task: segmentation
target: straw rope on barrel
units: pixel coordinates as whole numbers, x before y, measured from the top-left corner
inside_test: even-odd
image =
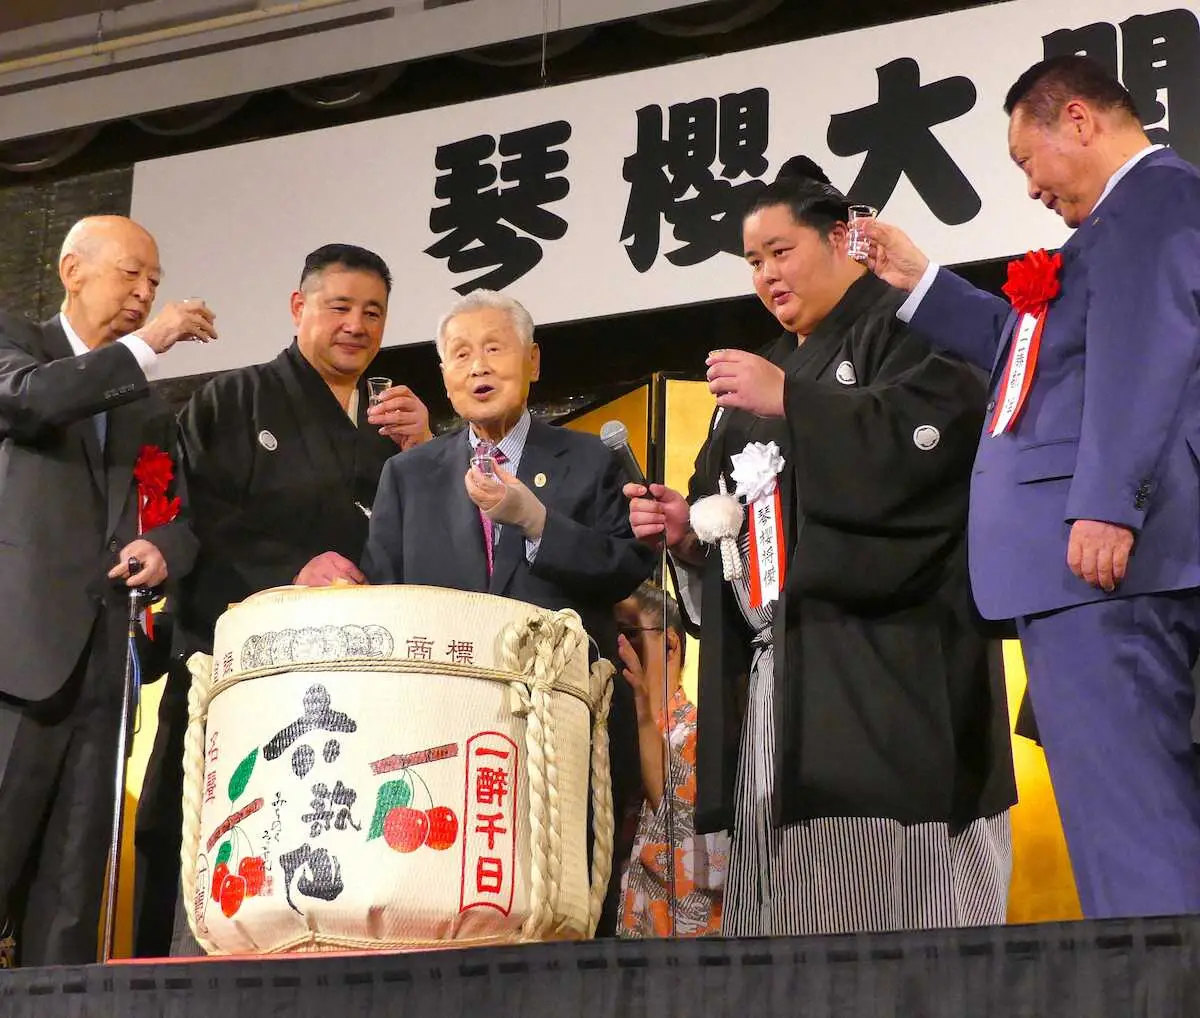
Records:
[[[594,841],[596,848],[593,852],[589,898],[589,921],[588,936],[593,936],[600,917],[612,871],[615,824],[614,820],[607,720],[613,693],[613,677],[615,670],[613,663],[601,658],[590,667],[593,697],[598,705],[593,715],[591,766],[591,779]]]
[[[190,661],[189,725],[185,740],[182,887],[194,936],[207,953],[230,953],[197,919],[206,886],[199,883],[207,766],[206,728],[213,703],[241,682],[314,671],[331,674],[382,672],[395,676],[443,677],[504,684],[508,690],[506,714],[524,721],[525,776],[529,803],[521,819],[528,825],[528,913],[520,926],[474,933],[454,938],[455,945],[515,942],[594,934],[612,869],[613,822],[606,722],[612,694],[613,666],[605,660],[595,663],[588,673],[584,695],[562,682],[569,668],[578,670],[581,653],[586,656],[587,638],[576,612],[551,612],[509,602],[526,611],[526,618],[504,623],[497,638],[494,667],[393,657],[298,661],[246,669],[214,680],[213,658],[195,654]],[[593,851],[582,915],[564,901],[564,855],[583,847],[564,843],[564,818],[560,770],[560,719],[555,703],[565,692],[588,703],[590,718],[588,766],[593,812]],[[445,942],[442,938],[386,936],[322,929],[310,918],[308,928],[276,943],[255,943],[254,950],[265,952],[426,947]],[[580,738],[573,722],[573,738]]]
[[[183,897],[193,935],[206,953],[215,953],[216,948],[197,927],[193,913],[193,904],[196,899],[196,867],[201,834],[201,813],[205,771],[204,731],[211,686],[212,657],[201,654],[193,654],[187,663],[191,679],[188,700],[188,725],[185,736],[183,803],[183,823],[181,853],[181,881]]]

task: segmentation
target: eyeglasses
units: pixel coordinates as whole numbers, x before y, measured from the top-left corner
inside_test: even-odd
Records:
[[[632,626],[619,624],[617,628],[619,634],[624,636],[635,649],[640,649],[642,638],[640,634],[649,632],[663,634],[663,628],[659,626]]]

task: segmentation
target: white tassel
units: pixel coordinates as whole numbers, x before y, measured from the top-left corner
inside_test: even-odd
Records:
[[[744,518],[744,508],[736,498],[727,494],[725,479],[722,474],[719,478],[720,493],[697,500],[692,506],[690,512],[691,525],[699,540],[708,545],[719,544],[722,560],[724,580],[730,581],[742,578],[742,564],[736,541],[740,535]]]

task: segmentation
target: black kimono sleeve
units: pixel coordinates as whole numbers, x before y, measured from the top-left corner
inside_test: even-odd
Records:
[[[940,581],[945,561],[961,543],[965,529],[969,477],[983,417],[986,388],[977,372],[962,362],[931,352],[924,342],[900,325],[895,333],[871,338],[889,345],[876,373],[867,383],[854,389],[789,375],[785,384],[785,412],[789,431],[797,509],[803,518],[787,590],[853,606],[884,605],[928,594]]]

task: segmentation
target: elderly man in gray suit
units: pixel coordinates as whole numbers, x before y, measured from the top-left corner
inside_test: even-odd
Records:
[[[128,586],[156,587],[189,571],[195,552],[181,479],[167,480],[165,466],[175,461],[175,420],[167,404],[148,390],[156,361],[179,340],[214,340],[213,315],[201,302],[173,303],[148,320],[161,275],[157,245],[146,229],[121,216],[82,219],[64,241],[58,272],[66,292],[61,314],[40,325],[0,312],[0,667],[0,937],[8,940],[23,965],[81,964],[95,961],[122,693]],[[147,507],[135,476],[156,464],[161,493],[155,504]],[[132,558],[141,566],[128,574]]]

